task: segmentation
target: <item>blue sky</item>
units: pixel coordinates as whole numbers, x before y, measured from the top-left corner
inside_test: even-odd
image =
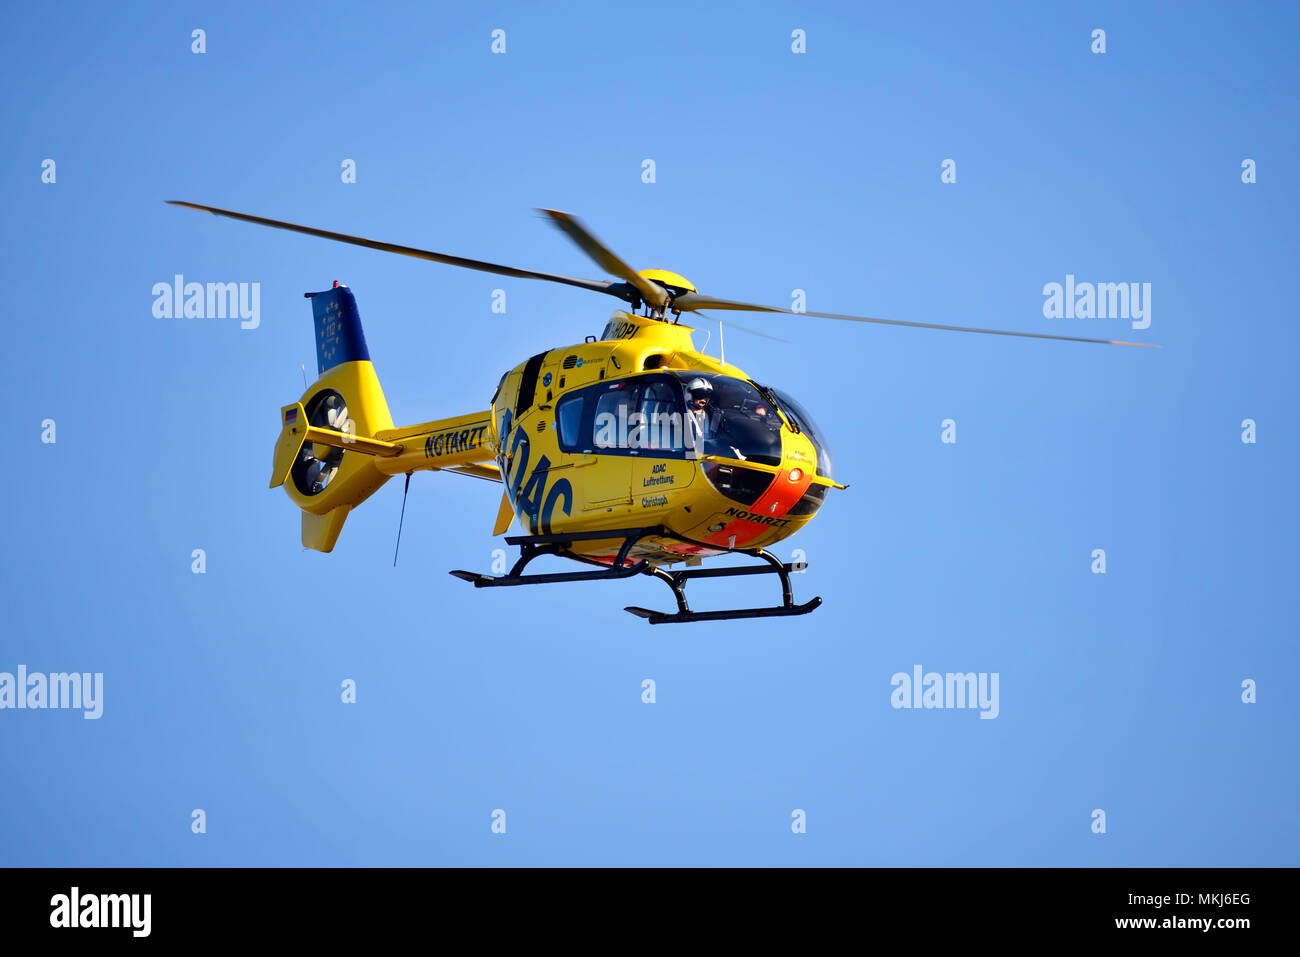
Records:
[[[26,865],[1297,865],[1296,570],[1296,120],[1295,12],[1283,5],[662,4],[635,10],[575,4],[414,4],[381,12],[350,4],[13,9],[4,16],[2,189],[7,353],[0,432],[10,497],[1,561],[0,670],[103,672],[104,714],[0,710],[0,863]],[[651,580],[477,592],[445,572],[490,566],[498,488],[452,475],[414,476],[398,568],[390,565],[402,485],[392,481],[351,517],[334,554],[302,551],[296,508],[266,487],[280,404],[296,399],[314,355],[308,291],[349,283],[395,420],[405,424],[485,408],[501,373],[530,355],[600,332],[613,302],[578,290],[467,272],[171,209],[174,197],[525,267],[596,277],[594,266],[532,211],[540,205],[577,212],[631,264],[681,271],[705,293],[784,305],[802,288],[811,310],[1160,343],[1162,350],[1112,348],[773,317],[743,320],[788,342],[729,332],[726,358],[809,406],[830,440],[843,491],[781,553],[803,548],[810,565],[795,593],[826,602],[805,618],[654,628],[620,610],[631,603],[666,608],[667,590]],[[151,287],[180,273],[193,281],[260,282],[261,323],[154,318]],[[1152,284],[1150,329],[1118,319],[1045,319],[1042,287],[1066,278]],[[892,675],[924,670],[999,674],[1000,713],[891,708]],[[697,591],[698,608],[768,600],[766,588],[744,580]],[[494,288],[507,290],[507,315],[490,313]],[[191,574],[193,549],[206,550],[206,574]],[[356,161],[357,183],[340,182],[342,160]],[[940,442],[942,420],[956,421],[957,443]],[[1257,681],[1258,703],[1241,702],[1243,680]]]

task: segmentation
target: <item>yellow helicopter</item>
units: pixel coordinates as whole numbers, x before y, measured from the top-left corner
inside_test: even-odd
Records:
[[[676,597],[676,612],[625,609],[655,624],[808,614],[822,603],[819,597],[796,605],[788,575],[806,566],[782,562],[766,548],[796,533],[816,515],[830,490],[848,487],[835,481],[828,441],[808,412],[791,397],[696,349],[680,314],[704,309],[788,314],[923,328],[1116,345],[1148,344],[789,310],[703,295],[684,277],[665,270],[634,271],[573,216],[554,210],[541,211],[614,280],[588,280],[457,257],[187,202],[169,203],[234,219],[500,275],[545,280],[612,295],[629,306],[614,312],[599,337],[537,354],[502,375],[487,410],[396,428],[368,352],[353,293],[340,283],[311,294],[319,377],[296,402],[282,407],[270,486],[282,486],[302,512],[302,544],[325,553],[333,549],[349,512],[393,476],[421,470],[452,471],[505,484],[493,535],[504,534],[517,516],[528,534],[505,539],[521,553],[509,574],[497,577],[459,570],[450,573],[480,588],[627,578],[643,573],[666,583]],[[775,573],[783,590],[780,606],[692,611],[684,593],[689,580]],[[581,571],[526,575],[526,566],[542,554],[569,558],[594,568]],[[756,557],[758,565],[700,568],[705,559],[728,554]]]

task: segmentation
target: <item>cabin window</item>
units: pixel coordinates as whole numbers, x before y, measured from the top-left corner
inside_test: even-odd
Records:
[[[583,431],[582,426],[584,406],[584,398],[580,393],[561,399],[556,408],[556,419],[558,426],[560,448],[564,451],[581,451],[583,447],[582,442]]]
[[[630,412],[629,403],[631,390],[624,387],[624,382],[617,382],[605,387],[597,396],[592,426],[593,430],[592,445],[602,452],[618,452],[627,449],[627,431]]]
[[[637,390],[636,408],[641,417],[631,423],[633,434],[638,438],[637,447],[655,451],[683,452],[685,448],[684,422],[681,389],[671,379],[655,377],[640,384]]]
[[[560,450],[566,452],[596,452],[603,455],[648,455],[667,458],[685,458],[689,440],[681,384],[674,376],[660,373],[644,376],[638,376],[592,385],[560,398],[555,408]]]

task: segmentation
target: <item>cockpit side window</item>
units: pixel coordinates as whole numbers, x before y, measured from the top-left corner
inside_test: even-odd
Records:
[[[688,444],[701,454],[754,461],[761,464],[779,465],[781,461],[781,418],[767,401],[748,381],[713,373],[681,372],[676,374],[684,392],[687,410]]]

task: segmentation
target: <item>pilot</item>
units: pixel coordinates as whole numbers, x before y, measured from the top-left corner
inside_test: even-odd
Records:
[[[690,438],[689,447],[700,453],[704,453],[706,444],[710,442],[714,415],[712,385],[706,378],[696,377],[689,382],[686,389],[687,395],[687,425]]]

